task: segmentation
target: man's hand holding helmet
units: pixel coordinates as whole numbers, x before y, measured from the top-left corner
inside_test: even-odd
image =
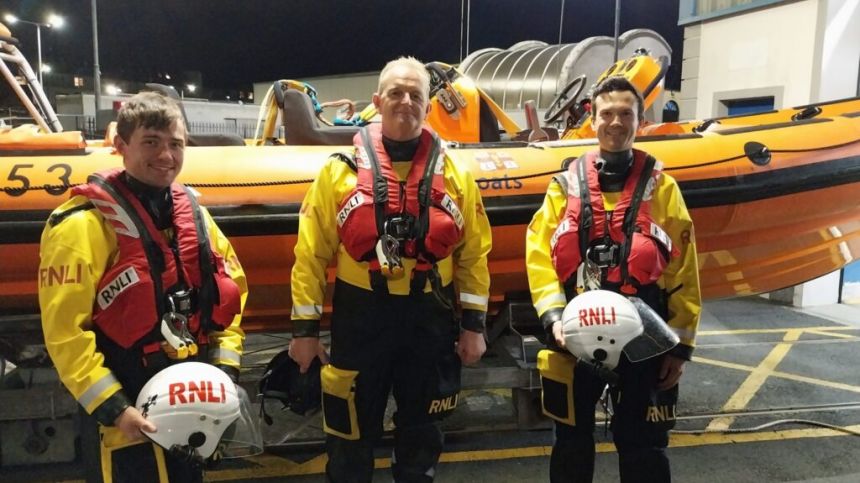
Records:
[[[142,432],[150,433],[154,433],[158,430],[153,423],[143,417],[139,410],[132,406],[128,406],[114,421],[114,426],[118,428],[130,441],[136,441],[145,439]]]
[[[564,310],[561,324],[553,322],[553,332],[558,340],[555,327],[560,325],[565,347],[575,356],[582,361],[611,371],[617,367],[622,353],[633,363],[665,354],[679,342],[678,336],[670,329],[662,318],[642,301],[635,297],[630,299],[614,292],[603,290],[592,290],[574,297]],[[668,389],[676,384],[683,369],[683,362],[671,355],[665,355],[662,363],[660,389]]]
[[[248,456],[262,450],[262,439],[247,395],[243,389],[233,383],[226,373],[212,365],[198,362],[188,362],[173,365],[161,371],[151,378],[141,390],[134,408],[127,408],[117,420],[122,431],[132,439],[145,436],[172,453],[189,459],[205,461],[218,452],[217,457]],[[128,417],[128,423],[120,421]],[[162,431],[155,431],[157,425]]]
[[[540,320],[548,336],[551,337],[550,342],[554,340],[556,346],[560,348],[565,348],[565,344],[563,332],[562,317],[564,308],[550,308],[541,315]]]

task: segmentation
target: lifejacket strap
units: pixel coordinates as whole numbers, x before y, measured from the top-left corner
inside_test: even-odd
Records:
[[[48,222],[51,227],[55,226],[61,222],[69,216],[79,211],[83,211],[93,209],[95,208],[95,205],[90,201],[73,207],[61,212],[52,214],[49,218]]]
[[[621,272],[621,281],[626,284],[630,285],[630,278],[627,264],[630,253],[633,233],[636,227],[636,221],[643,197],[654,167],[656,163],[656,159],[652,155],[647,155],[645,161],[644,166],[640,174],[630,205],[626,210],[622,226],[625,237],[621,247],[621,251],[619,263]]]
[[[454,311],[455,305],[445,293],[441,283],[441,277],[438,271],[438,267],[434,264],[431,269],[426,271],[429,282],[430,281],[432,293],[438,302],[444,307],[449,310]]]

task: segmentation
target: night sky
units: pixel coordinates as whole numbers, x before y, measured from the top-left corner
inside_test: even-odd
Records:
[[[458,62],[460,55],[461,0],[98,0],[100,64],[103,78],[115,77],[139,80],[155,80],[158,74],[168,72],[175,78],[184,71],[200,71],[205,88],[249,88],[252,82],[379,70],[385,62],[402,54],[411,54],[424,61]],[[506,48],[521,40],[540,40],[553,44],[558,42],[560,0],[471,0],[470,51],[488,47]],[[43,61],[62,73],[91,75],[93,63],[90,0],[2,0],[0,13],[10,12],[24,19],[42,20],[50,10],[67,18],[63,30],[42,31]],[[681,46],[684,32],[677,24],[679,0],[622,0],[621,32],[634,28],[653,28],[668,40],[674,51],[667,86],[680,87]],[[614,35],[614,0],[566,0],[562,41],[571,43],[593,35]],[[36,60],[35,27],[20,24],[11,27],[35,69]]]

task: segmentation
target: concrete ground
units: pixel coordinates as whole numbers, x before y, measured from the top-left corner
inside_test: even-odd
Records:
[[[860,306],[840,305],[801,310],[775,305],[756,297],[706,303],[695,355],[683,378],[677,428],[672,435],[669,452],[675,482],[860,482],[860,353]],[[441,482],[512,481],[548,481],[548,457],[553,437],[546,424],[536,424],[537,429],[518,429],[510,389],[467,391],[455,415],[446,422],[447,444],[435,480]],[[219,470],[207,473],[208,481],[255,482],[295,481],[300,482],[323,481],[325,459],[318,417],[301,421],[269,405],[277,424],[264,428],[268,452],[250,459],[226,462]],[[80,464],[0,468],[0,482],[82,481]],[[618,481],[617,457],[609,434],[599,427],[596,482]],[[248,360],[260,365],[283,347],[285,341],[269,337],[257,340]],[[390,437],[379,443],[374,481],[390,481]]]

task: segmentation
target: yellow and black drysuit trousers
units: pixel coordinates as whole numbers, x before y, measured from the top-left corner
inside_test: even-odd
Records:
[[[621,483],[641,482],[656,483],[671,481],[668,459],[664,453],[668,443],[668,431],[674,426],[678,387],[659,392],[656,388],[663,357],[657,357],[632,364],[623,354],[616,371],[620,376],[619,385],[610,387],[611,400],[614,413],[610,423],[614,442],[618,451]],[[602,394],[606,384],[583,365],[576,365],[573,374],[573,425],[555,421],[555,439],[550,460],[550,480],[554,483],[591,483],[594,471],[595,443],[593,435],[595,427],[595,406]],[[567,354],[557,353],[557,357],[572,357]]]
[[[86,483],[201,483],[203,479],[203,465],[174,456],[156,444],[148,441],[129,443],[117,428],[101,426],[92,417],[81,409],[82,427],[82,445],[91,445],[87,448],[83,448],[84,453],[94,455],[86,458]]]
[[[331,333],[331,363],[322,369],[324,425],[328,436],[326,442],[329,459],[326,469],[327,482],[371,482],[374,460],[373,447],[382,435],[385,410],[391,391],[397,404],[392,462],[393,479],[398,482],[431,482],[443,444],[443,435],[435,423],[452,411],[456,405],[460,386],[460,361],[454,349],[459,328],[452,310],[443,306],[432,293],[393,295],[370,291],[337,280],[334,293]],[[443,290],[453,300],[453,285]]]
[[[664,355],[633,363],[622,353],[619,364],[615,371],[620,377],[618,384],[609,387],[613,412],[610,425],[619,458],[619,470],[621,483],[669,483],[671,479],[670,466],[665,450],[668,445],[668,432],[674,427],[678,394],[678,385],[666,391],[658,391],[659,375]],[[554,483],[591,483],[594,470],[595,444],[593,434],[595,427],[595,407],[607,384],[584,365],[575,364],[571,375],[570,368],[574,359],[568,352],[542,351],[538,365],[553,366],[556,381],[548,381],[542,370],[544,412],[549,408],[558,408],[559,417],[551,415],[555,421],[555,439],[550,460],[550,480]],[[643,287],[638,295],[665,318],[668,310],[655,284]],[[565,383],[569,384],[572,375],[572,397],[564,388]],[[572,411],[566,411],[570,402],[572,398]],[[553,359],[550,363],[545,362],[547,355]],[[568,370],[568,377],[558,373]],[[573,293],[566,293],[568,300],[573,297]],[[551,347],[555,345],[550,336]]]

